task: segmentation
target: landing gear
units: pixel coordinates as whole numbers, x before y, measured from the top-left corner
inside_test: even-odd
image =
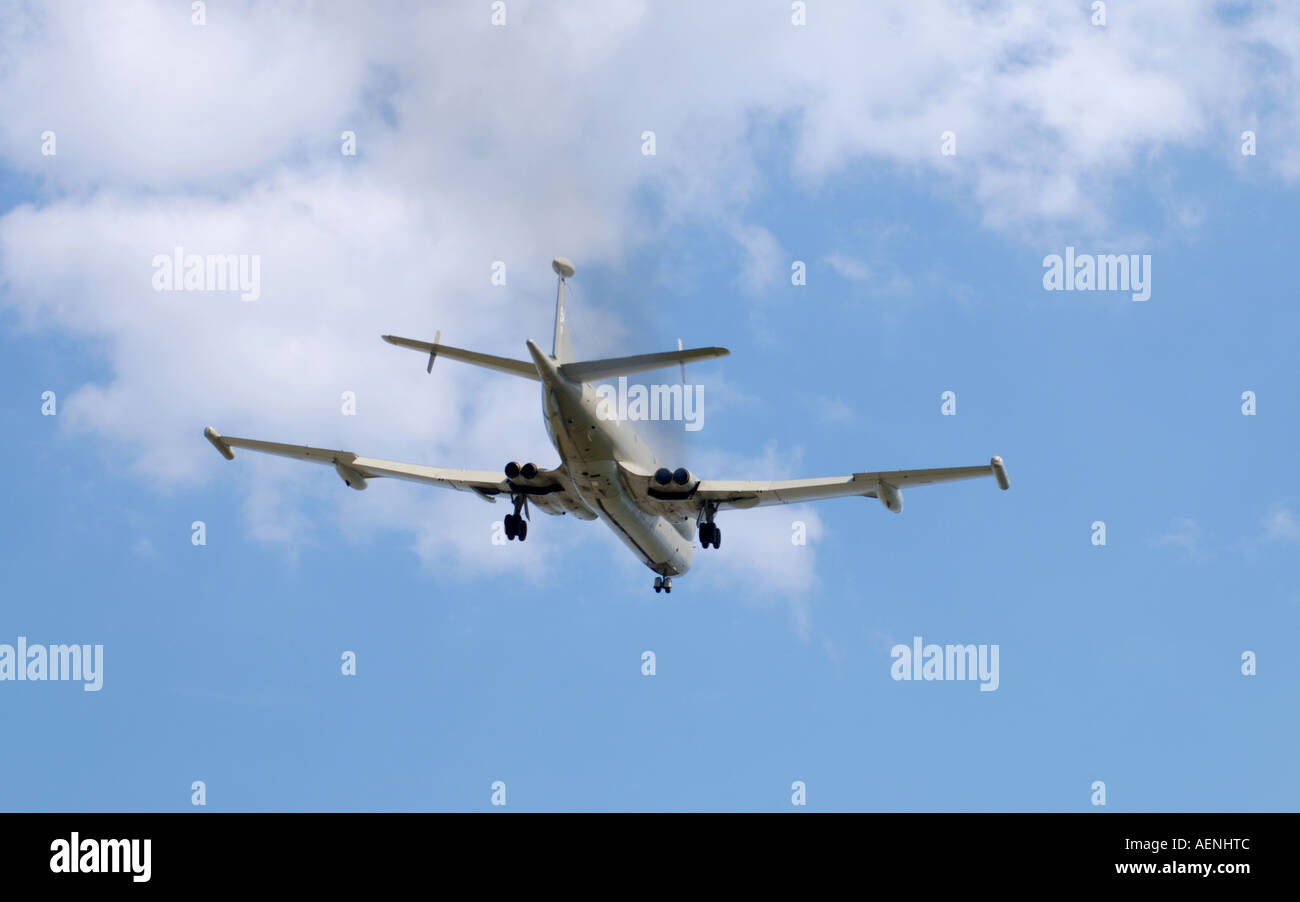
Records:
[[[702,548],[707,548],[711,546],[716,549],[720,548],[721,538],[721,531],[716,524],[710,521],[707,521],[699,524],[699,541]]]
[[[526,540],[528,523],[520,516],[516,514],[507,514],[504,519],[505,534],[508,540],[517,539],[521,541]]]
[[[720,548],[721,540],[721,531],[714,522],[717,509],[716,503],[706,503],[701,512],[701,519],[699,523],[699,540],[701,548],[708,548],[711,544],[714,549]]]
[[[661,591],[666,593],[670,593],[672,588],[672,583],[671,578],[660,577],[656,577],[654,583],[654,590],[657,594]]]
[[[517,539],[522,542],[526,540],[528,524],[524,517],[520,515],[520,511],[525,507],[526,500],[524,494],[519,494],[512,499],[515,507],[514,513],[505,516],[504,521],[505,532],[508,540]]]

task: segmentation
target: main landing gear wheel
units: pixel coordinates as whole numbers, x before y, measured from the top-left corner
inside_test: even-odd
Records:
[[[670,593],[672,588],[672,583],[671,578],[656,577],[654,583],[654,590],[657,594],[661,591],[666,593]]]
[[[699,540],[702,548],[707,548],[711,546],[716,549],[720,548],[721,538],[721,531],[714,522],[705,522],[700,524],[699,529]]]
[[[504,519],[504,524],[506,536],[508,540],[517,539],[521,541],[526,540],[527,532],[527,522],[524,518],[517,514],[507,514]]]
[[[516,538],[521,542],[527,539],[527,522],[524,516],[521,516],[521,511],[526,511],[526,496],[520,492],[512,497],[514,512],[505,516],[504,523],[507,540]]]

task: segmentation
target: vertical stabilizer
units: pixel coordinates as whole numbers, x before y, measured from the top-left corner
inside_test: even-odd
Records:
[[[575,271],[572,263],[564,257],[558,257],[553,260],[552,267],[558,276],[557,297],[553,346],[553,356],[557,362],[561,364],[576,361],[565,314],[565,280],[573,276]]]

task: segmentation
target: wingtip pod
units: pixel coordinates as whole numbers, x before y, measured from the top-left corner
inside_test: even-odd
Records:
[[[228,460],[234,460],[234,453],[231,447],[213,427],[209,426],[204,429],[204,437]]]
[[[1005,490],[1009,489],[1009,479],[1001,456],[995,456],[990,460],[990,465],[997,481],[1001,489]]]

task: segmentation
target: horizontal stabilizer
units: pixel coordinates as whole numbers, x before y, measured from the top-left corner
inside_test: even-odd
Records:
[[[618,376],[665,368],[673,365],[726,356],[731,352],[727,349],[718,347],[681,350],[562,364],[559,368],[561,374],[572,381],[587,382]]]
[[[531,362],[480,353],[437,343],[422,341],[390,335],[382,335],[383,339],[390,344],[411,349],[430,355],[430,370],[434,356],[439,356],[540,381],[535,364]]]

